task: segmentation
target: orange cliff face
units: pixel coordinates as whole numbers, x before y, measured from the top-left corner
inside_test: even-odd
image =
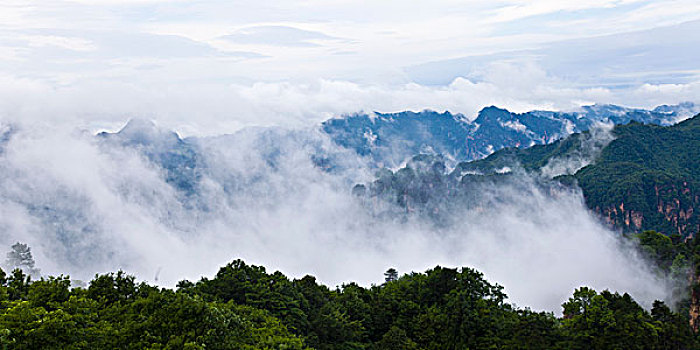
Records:
[[[696,208],[700,208],[700,194],[688,187],[678,188],[671,186],[666,189],[656,185],[652,203],[647,203],[650,210],[646,210],[637,203],[635,205],[623,202],[612,204],[606,207],[599,207],[593,208],[607,223],[624,231],[638,232],[649,229],[658,231],[668,235],[679,234],[686,237],[698,233],[700,229],[700,219],[697,214]]]
[[[689,321],[692,328],[694,332],[698,332],[700,328],[700,274],[699,276],[696,270],[695,273],[691,273],[690,279],[691,291],[691,302],[689,310]]]

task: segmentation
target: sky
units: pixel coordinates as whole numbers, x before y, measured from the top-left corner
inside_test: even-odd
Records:
[[[309,125],[340,114],[362,111],[449,110],[474,118],[480,108],[493,104],[519,111],[534,109],[572,109],[587,103],[615,103],[638,107],[700,99],[700,67],[696,62],[700,45],[700,5],[697,1],[609,0],[573,1],[564,0],[432,1],[274,1],[45,0],[41,1],[7,0],[0,3],[0,119],[68,123],[93,130],[114,127],[135,116],[153,119],[184,134],[216,134],[234,131],[248,125]]]

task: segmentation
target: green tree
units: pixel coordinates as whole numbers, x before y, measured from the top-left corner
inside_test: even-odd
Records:
[[[31,276],[27,275],[20,268],[15,268],[10,275],[7,280],[7,289],[9,296],[10,300],[26,300],[27,294],[29,290],[29,286],[31,282]]]
[[[393,268],[389,268],[384,274],[385,278],[385,282],[389,282],[396,281],[398,278],[398,272],[397,270]]]
[[[408,337],[405,331],[400,328],[394,326],[390,330],[386,332],[382,338],[377,344],[375,348],[378,350],[418,350],[419,346],[412,340]]]

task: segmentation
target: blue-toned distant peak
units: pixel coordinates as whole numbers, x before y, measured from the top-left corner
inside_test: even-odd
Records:
[[[581,114],[587,119],[602,122],[609,122],[615,124],[626,124],[632,121],[635,121],[647,124],[666,125],[671,125],[700,112],[700,107],[691,102],[684,102],[677,105],[662,105],[650,110],[638,108],[631,108],[614,105],[604,104],[599,104],[581,107]]]
[[[331,137],[334,142],[343,147],[353,150],[360,155],[370,157],[378,167],[388,167],[393,168],[401,165],[411,156],[418,153],[428,153],[441,154],[451,158],[460,153],[467,136],[473,127],[463,115],[427,110],[417,112],[409,111],[394,113],[358,113],[328,120],[321,124],[322,130]]]
[[[700,106],[698,106],[692,102],[686,101],[687,102],[682,102],[677,105],[661,105],[656,107],[653,111],[663,113],[677,113],[687,111],[697,111]]]
[[[372,114],[366,114],[367,117],[373,120],[377,119],[386,120],[394,120],[408,118],[420,119],[429,118],[436,118],[453,120],[458,121],[467,119],[461,114],[453,114],[448,111],[440,112],[427,109],[419,112],[411,111],[405,111],[390,113],[373,112]],[[354,114],[357,116],[361,116],[364,114]]]
[[[122,135],[129,136],[136,136],[140,135],[145,136],[151,136],[160,134],[164,131],[159,130],[156,124],[152,121],[147,119],[139,118],[131,118],[125,125],[118,133]]]
[[[663,113],[677,118],[675,122],[688,118],[700,113],[700,105],[697,105],[692,102],[683,102],[677,105],[664,105],[658,106],[652,110],[657,113]]]
[[[128,121],[124,127],[116,133],[102,132],[96,136],[108,144],[117,145],[127,148],[132,148],[137,150],[153,163],[165,170],[165,180],[172,185],[187,195],[194,194],[200,176],[198,167],[199,159],[196,148],[192,144],[181,139],[177,133],[158,126],[152,121],[145,119],[135,118]]]
[[[152,145],[157,144],[161,145],[176,144],[182,142],[182,140],[177,133],[167,129],[159,127],[151,120],[139,118],[133,118],[128,121],[125,126],[116,133],[102,132],[97,136],[118,140],[123,143],[134,145]]]
[[[506,118],[510,119],[512,113],[505,109],[494,106],[488,106],[481,109],[478,114],[474,122],[482,124],[483,123],[496,120],[500,117],[501,118]]]

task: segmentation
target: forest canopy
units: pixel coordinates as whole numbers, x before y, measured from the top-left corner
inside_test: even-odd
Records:
[[[514,307],[508,303],[502,286],[488,282],[480,272],[470,268],[447,268],[438,266],[423,273],[410,273],[399,276],[395,268],[387,271],[385,283],[367,288],[351,283],[333,289],[318,283],[312,275],[292,280],[279,272],[269,273],[262,267],[235,260],[220,269],[216,276],[194,282],[182,280],[175,289],[159,288],[140,281],[122,271],[97,276],[85,287],[73,287],[68,276],[42,278],[34,281],[18,267],[8,274],[0,272],[0,342],[5,348],[18,349],[407,349],[610,349],[689,349],[698,347],[698,343],[686,317],[673,311],[660,300],[649,311],[642,308],[630,295],[581,287],[562,306],[563,316]]]

